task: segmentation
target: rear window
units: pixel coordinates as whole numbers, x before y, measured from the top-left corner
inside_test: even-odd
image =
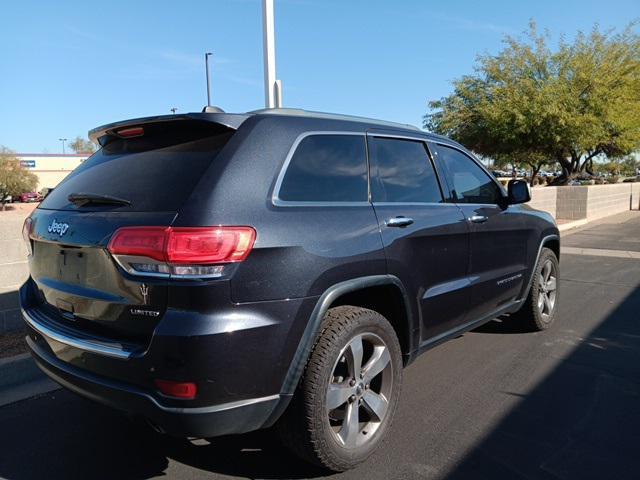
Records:
[[[96,153],[89,158],[60,183],[46,198],[40,206],[44,209],[79,209],[67,200],[70,194],[86,193],[111,196],[130,201],[130,206],[86,205],[79,210],[112,209],[132,211],[177,211],[185,202],[208,167],[230,138],[233,132],[216,125],[183,121],[179,124],[165,124],[145,126],[144,136],[127,139],[113,137]]]
[[[305,137],[299,144],[290,161],[280,187],[278,198],[283,201],[300,202],[366,202],[368,198],[368,185],[364,135],[328,134],[318,134]]]

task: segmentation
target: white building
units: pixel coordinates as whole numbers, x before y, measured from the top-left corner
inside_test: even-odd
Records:
[[[51,188],[56,187],[58,183],[85,160],[90,155],[86,154],[37,154],[19,153],[15,155],[20,161],[22,166],[37,175],[38,179],[37,191],[41,191],[44,188]]]

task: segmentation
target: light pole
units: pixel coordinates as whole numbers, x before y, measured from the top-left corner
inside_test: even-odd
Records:
[[[177,109],[178,108],[174,107],[169,110],[174,114],[176,113]]]
[[[207,93],[207,106],[211,106],[210,91],[210,83],[209,62],[209,58],[212,54],[211,52],[207,52],[206,54],[205,52],[205,65],[206,71]]]
[[[59,138],[59,142],[60,140],[62,143],[62,150],[63,156],[65,153],[65,142],[69,139],[65,138]]]
[[[282,108],[282,82],[276,79],[275,39],[274,12],[274,0],[263,0],[263,48],[264,70],[265,104],[265,108]]]

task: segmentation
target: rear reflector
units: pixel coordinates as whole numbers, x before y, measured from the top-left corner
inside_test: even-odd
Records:
[[[109,242],[108,250],[123,267],[132,274],[184,277],[205,277],[212,278],[224,276],[224,268],[221,264],[240,262],[247,258],[255,242],[256,232],[250,227],[124,227],[116,231]]]
[[[197,394],[197,384],[190,382],[177,382],[165,380],[160,380],[156,379],[154,383],[159,392],[166,396],[183,399],[194,399]]]

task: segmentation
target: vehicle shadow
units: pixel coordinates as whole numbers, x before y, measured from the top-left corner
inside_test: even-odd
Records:
[[[640,287],[635,287],[606,317],[599,325],[586,336],[577,337],[568,329],[552,341],[576,346],[545,378],[527,392],[501,392],[520,399],[516,406],[466,454],[446,478],[450,480],[467,478],[492,480],[497,478],[536,479],[637,479],[640,471],[640,459],[638,447],[640,443],[640,324],[637,320],[640,309]],[[509,321],[490,325],[484,332],[495,333]]]
[[[503,315],[478,327],[471,331],[477,333],[507,334],[516,334],[529,333],[533,330],[524,328],[515,321],[508,315]]]
[[[174,443],[167,451],[169,457],[180,462],[202,470],[243,477],[254,478],[314,478],[328,475],[327,471],[313,466],[297,458],[282,445],[273,431],[257,431],[249,434],[216,438],[199,446],[184,441],[178,445]]]
[[[194,478],[206,476],[207,472],[247,478],[312,478],[328,474],[296,458],[279,443],[270,430],[241,435],[194,441],[157,434],[148,427],[111,410],[78,397],[64,389],[37,399],[4,407],[0,412],[0,423],[3,432],[11,432],[11,435],[2,434],[0,441],[0,479],[15,480],[44,478],[48,480],[96,479],[138,480],[170,475],[173,467],[170,460],[198,469],[193,472]]]

